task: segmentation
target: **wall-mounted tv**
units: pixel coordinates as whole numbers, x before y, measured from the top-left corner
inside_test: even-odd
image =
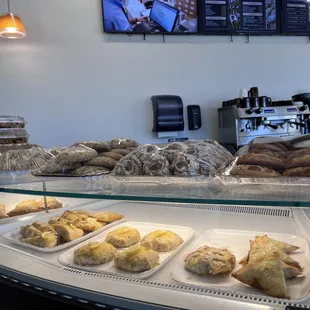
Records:
[[[283,0],[282,9],[282,33],[286,34],[299,35],[310,35],[310,3],[305,0]]]
[[[185,34],[198,33],[197,0],[118,0],[102,0],[104,31],[108,33],[146,34]]]
[[[202,32],[209,34],[259,34],[264,35],[280,33],[280,4],[279,0],[220,0],[216,1],[210,0],[205,0],[199,9],[201,25],[200,26]]]

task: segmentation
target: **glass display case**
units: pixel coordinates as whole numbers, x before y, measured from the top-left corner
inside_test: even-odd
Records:
[[[129,179],[111,176],[97,181],[85,181],[81,179],[27,182],[18,184],[0,185],[0,202],[9,207],[27,199],[42,199],[42,197],[54,197],[63,203],[63,208],[50,210],[46,204],[43,211],[0,220],[1,241],[0,246],[0,276],[3,281],[13,282],[17,285],[38,291],[49,296],[56,296],[64,300],[94,307],[125,309],[283,309],[292,306],[310,309],[310,252],[309,248],[310,232],[310,186],[295,186],[240,184],[225,185],[220,179],[215,178],[187,179],[155,178],[140,177]],[[201,276],[184,269],[184,263],[190,253],[203,245],[223,250],[227,249],[235,258],[236,262],[231,270],[235,276],[242,267],[239,262],[246,257],[250,266],[251,256],[247,257],[251,241],[266,235],[274,240],[285,242],[300,247],[297,251],[288,254],[300,267],[297,277],[285,280],[287,295],[282,298],[275,297],[260,290],[249,286],[232,277],[231,272],[214,276]],[[98,241],[104,241],[109,232],[120,227],[136,228],[142,237],[154,230],[169,230],[181,237],[182,241],[176,248],[164,253],[159,252],[159,260],[150,270],[139,272],[130,272],[118,269],[111,262],[97,266],[77,266],[73,258],[74,251],[83,245],[94,244]],[[61,216],[65,210],[75,211],[82,210],[92,215],[110,211],[125,217],[102,227],[96,232],[92,232],[65,247],[47,249],[24,245],[19,233],[20,227],[36,222],[47,222],[52,218]],[[277,261],[283,261],[279,254],[273,254]],[[287,278],[284,268],[281,275]],[[258,281],[257,274],[253,278]]]

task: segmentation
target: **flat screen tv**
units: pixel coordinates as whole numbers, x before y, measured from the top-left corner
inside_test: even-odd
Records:
[[[102,0],[103,17],[104,31],[108,33],[144,34],[198,34],[197,0],[171,0],[167,1],[161,0]]]
[[[305,0],[282,0],[282,9],[281,7],[282,13],[282,33],[286,34],[297,35],[310,35],[310,3]]]
[[[280,0],[220,0],[216,1],[206,0],[201,3],[199,9],[201,22],[200,27],[201,31],[207,34],[244,34],[263,35],[276,34],[280,33]]]

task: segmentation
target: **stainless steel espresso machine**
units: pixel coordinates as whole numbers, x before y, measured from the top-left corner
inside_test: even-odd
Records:
[[[236,99],[223,102],[223,107],[218,110],[218,114],[220,134],[220,144],[233,146],[236,150],[252,141],[255,138],[264,136],[277,137],[299,136],[308,132],[309,118],[310,113],[308,104],[296,104],[291,101],[271,102],[270,97],[248,97],[241,99]]]

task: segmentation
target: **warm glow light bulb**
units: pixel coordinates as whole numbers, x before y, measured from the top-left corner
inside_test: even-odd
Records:
[[[12,13],[7,13],[3,15],[0,15],[0,37],[10,39],[18,39],[22,38],[26,36],[26,31],[24,26],[19,16],[16,15]]]

